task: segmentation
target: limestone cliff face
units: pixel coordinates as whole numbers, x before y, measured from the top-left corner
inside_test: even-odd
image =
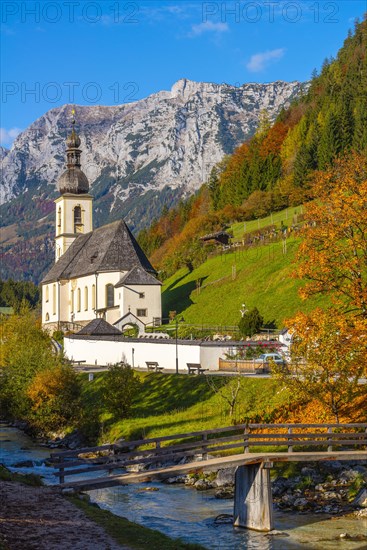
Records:
[[[2,146],[0,146],[0,161],[2,161],[6,156],[9,152],[10,151],[6,148]]]
[[[182,79],[175,83],[170,91],[162,91],[133,103],[115,106],[77,106],[77,129],[82,141],[82,168],[89,180],[91,193],[95,196],[96,223],[100,225],[123,216],[133,230],[138,230],[147,225],[159,214],[164,204],[171,206],[181,197],[194,192],[206,180],[213,166],[253,134],[258,124],[260,112],[265,109],[272,121],[283,107],[287,107],[292,99],[299,95],[307,86],[298,82],[287,83],[279,81],[265,84],[250,83],[237,87],[224,84],[203,83]],[[43,230],[38,226],[43,224],[46,216],[49,223],[43,234],[51,234],[53,205],[51,200],[56,197],[56,186],[58,178],[65,169],[65,139],[70,130],[71,105],[65,105],[49,111],[18,136],[9,152],[2,151],[1,197],[3,225],[32,223],[32,230],[41,235]]]
[[[183,79],[174,84],[170,92],[162,91],[134,103],[117,106],[89,106],[77,107],[78,130],[82,140],[83,158],[83,169],[90,181],[92,193],[94,185],[99,186],[108,180],[108,192],[110,196],[110,209],[114,209],[131,194],[141,195],[150,190],[159,191],[167,186],[187,192],[197,189],[207,178],[212,166],[255,132],[261,110],[266,109],[272,120],[303,88],[299,82],[275,82],[267,84],[245,84],[239,88],[223,84],[199,83]],[[38,185],[47,184],[49,193],[55,190],[57,179],[64,169],[65,147],[65,137],[70,125],[70,106],[66,105],[49,111],[19,135],[10,151],[3,159],[1,202],[9,201],[31,185],[36,194]]]

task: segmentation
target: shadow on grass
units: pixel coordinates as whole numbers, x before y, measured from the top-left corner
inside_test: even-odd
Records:
[[[160,423],[159,427],[164,429],[164,435],[177,435],[200,431],[207,428],[202,428],[197,425],[190,431],[187,426],[188,418],[169,422],[170,415],[167,415],[167,423]],[[156,437],[153,433],[158,426],[150,422],[149,426],[141,426],[143,425],[135,426],[131,425],[127,428],[127,432],[126,436],[129,441],[131,441]],[[200,436],[188,438],[185,438],[184,441],[200,440]],[[172,440],[162,444],[162,446],[171,445],[176,441]],[[205,420],[211,420],[207,416]]]
[[[191,407],[210,398],[213,394],[204,377],[189,377],[186,375],[174,375],[158,374],[154,373],[145,377],[143,384],[134,405],[133,414],[135,417],[149,415],[157,415],[167,413],[179,409],[186,409]]]
[[[174,287],[178,285],[183,279],[185,279],[190,272],[188,270],[185,274],[180,277],[172,282],[172,283],[164,290],[169,291]]]
[[[263,326],[263,328],[270,329],[276,329],[277,327],[276,322],[273,318],[273,320],[270,321],[270,320],[266,322]]]
[[[164,318],[168,317],[169,311],[175,310],[179,314],[193,304],[192,300],[190,298],[190,293],[198,287],[196,281],[190,281],[179,286],[177,286],[178,282],[185,278],[189,273],[175,281],[166,289],[162,292],[162,309]],[[200,285],[202,286],[207,277],[200,278]],[[175,288],[171,287],[175,286]]]

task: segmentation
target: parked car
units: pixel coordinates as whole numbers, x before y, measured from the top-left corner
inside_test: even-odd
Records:
[[[258,358],[254,359],[255,364],[256,363],[269,363],[272,361],[277,364],[285,365],[286,363],[285,359],[279,354],[277,353],[263,353],[265,354],[261,354]]]

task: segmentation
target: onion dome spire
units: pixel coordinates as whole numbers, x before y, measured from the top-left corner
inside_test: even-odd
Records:
[[[75,126],[76,122],[75,117],[75,111],[73,108],[72,113],[72,123],[71,121],[72,126],[72,130],[71,134],[67,138],[66,142],[68,149],[73,149],[78,150],[79,154],[80,153],[82,152],[78,149],[80,147],[81,143],[81,141],[78,135],[75,130]],[[80,159],[80,154],[79,156],[79,161]]]
[[[67,137],[66,142],[67,147],[66,151],[67,159],[67,170],[63,173],[59,179],[58,186],[60,194],[68,193],[77,194],[81,194],[88,193],[89,189],[89,183],[86,176],[81,169],[81,155],[82,151],[79,149],[81,142],[79,135],[75,132],[75,126],[76,122],[75,117],[75,109],[72,109],[72,133]]]

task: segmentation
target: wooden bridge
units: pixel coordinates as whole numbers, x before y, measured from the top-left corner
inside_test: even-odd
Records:
[[[58,470],[55,474],[60,480],[58,487],[84,491],[153,480],[160,480],[179,475],[232,467],[236,467],[235,482],[234,525],[262,531],[273,530],[273,514],[270,472],[274,462],[344,460],[367,460],[367,424],[348,424],[246,424],[216,429],[131,441],[122,440],[114,444],[68,451],[59,451],[51,454],[52,465]],[[65,482],[66,477],[94,472],[102,475],[98,477],[89,477],[83,480]],[[150,468],[144,471],[130,472],[125,469],[137,465]],[[223,452],[237,453],[223,457]],[[179,464],[184,458],[191,461]],[[124,470],[111,475],[118,470]]]

